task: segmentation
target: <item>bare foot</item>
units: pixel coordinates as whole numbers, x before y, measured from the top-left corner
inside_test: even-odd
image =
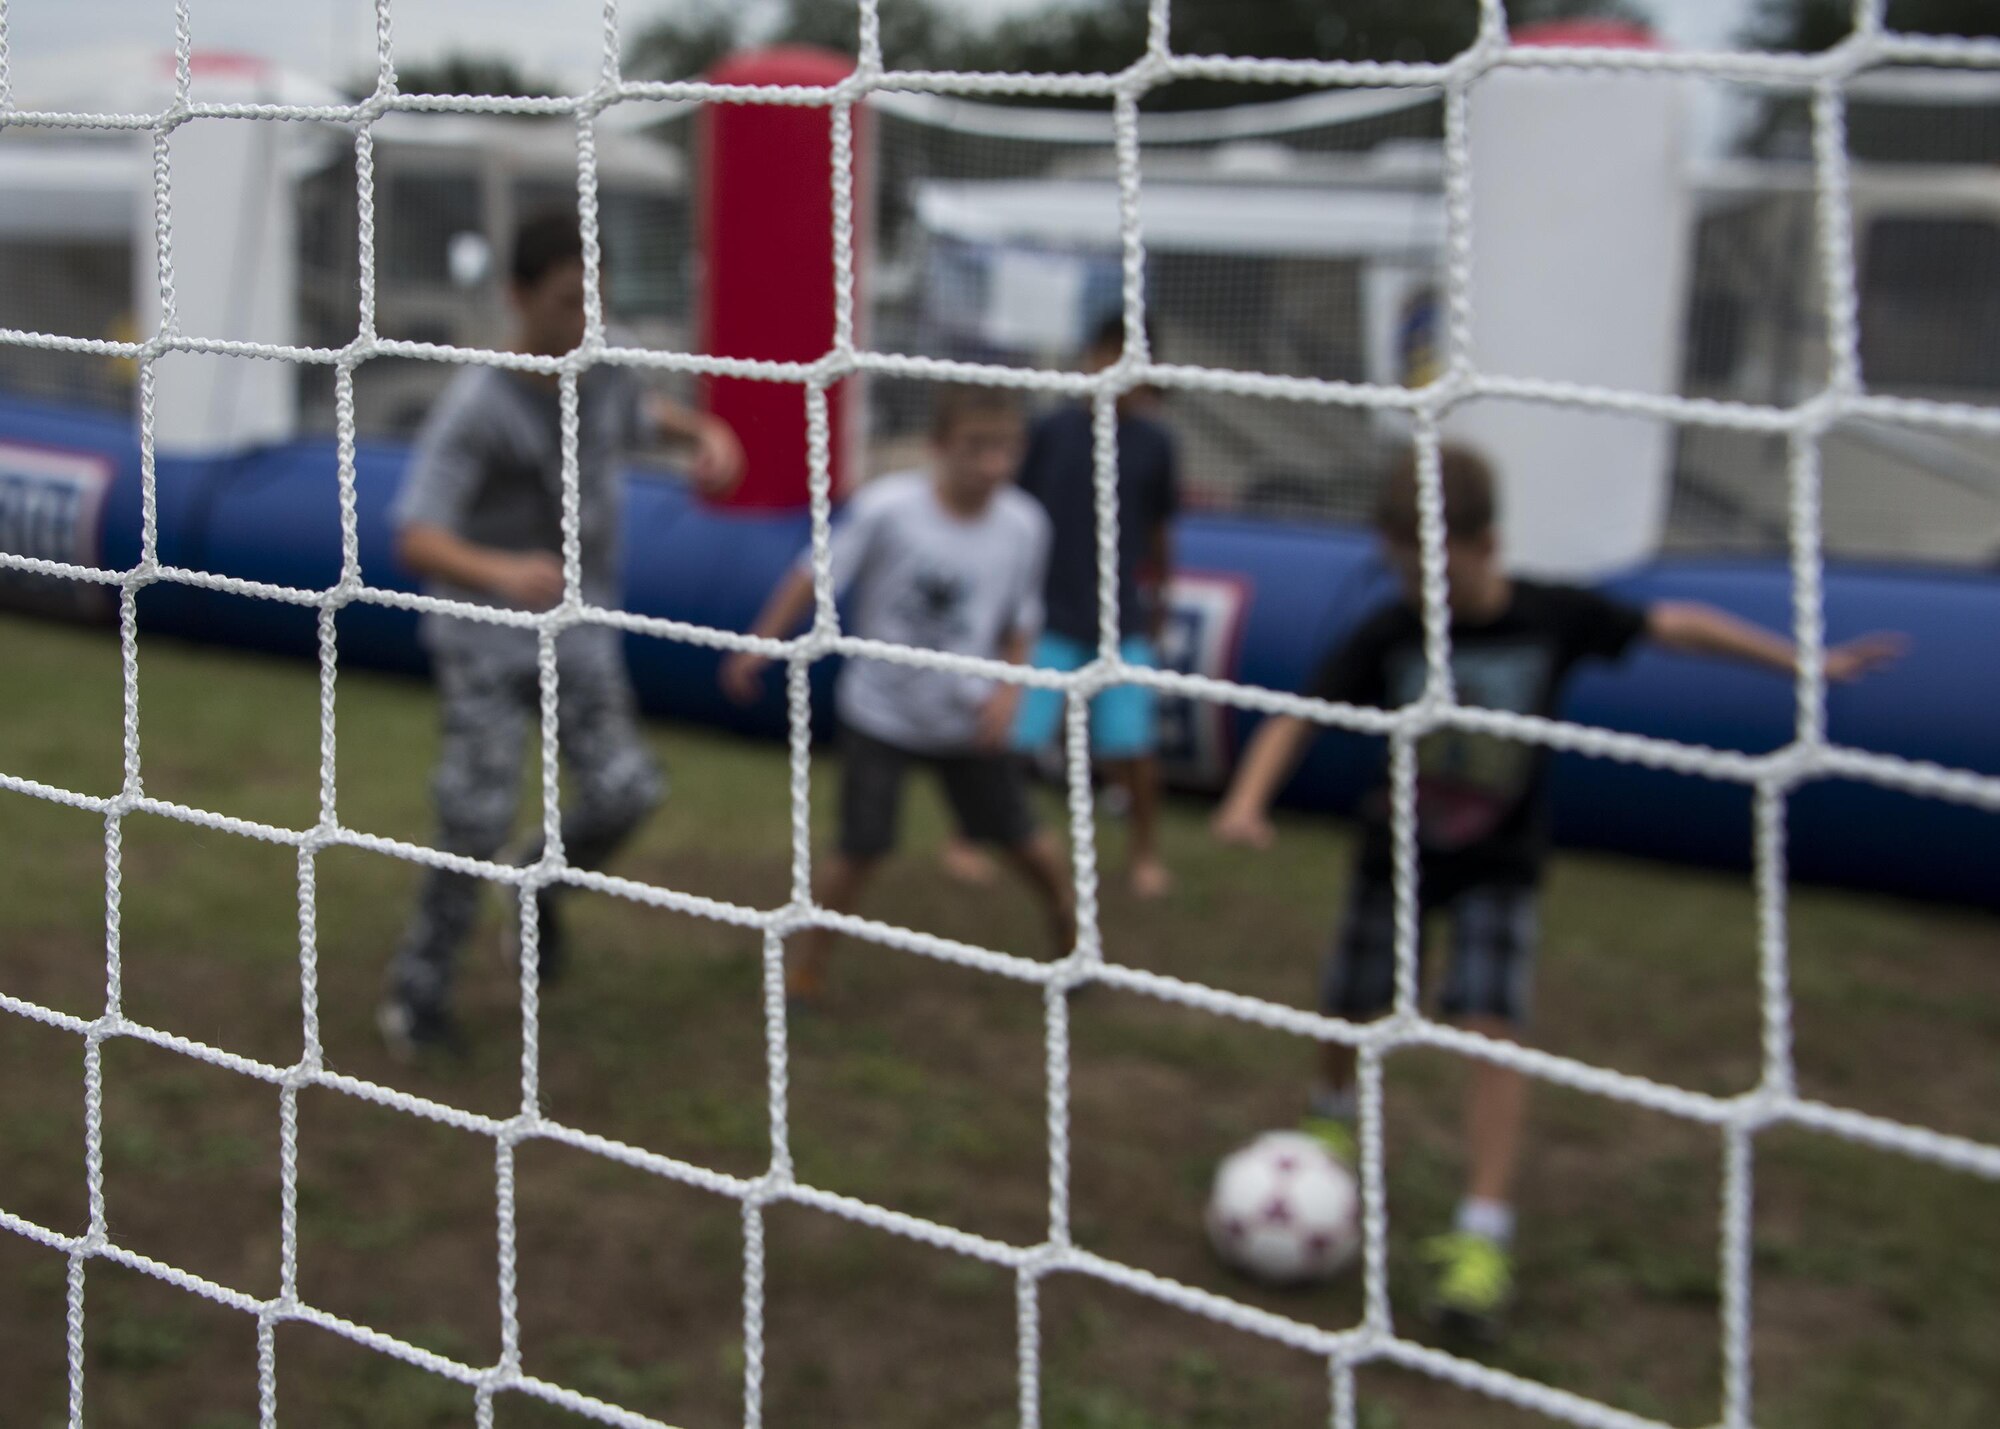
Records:
[[[1172,888],[1172,877],[1165,867],[1156,859],[1149,859],[1133,863],[1129,875],[1130,885],[1134,895],[1143,900],[1154,900],[1164,897]]]
[[[979,887],[990,886],[996,879],[996,869],[994,863],[983,850],[965,839],[953,838],[948,840],[940,854],[940,865],[946,876],[961,884]]]

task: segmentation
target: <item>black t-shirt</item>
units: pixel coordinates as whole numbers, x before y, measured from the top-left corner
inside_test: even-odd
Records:
[[[1444,729],[1425,737],[1418,746],[1418,839],[1427,876],[1453,883],[1537,879],[1549,844],[1548,749],[1486,734]],[[1577,587],[1515,580],[1506,611],[1482,625],[1454,620],[1450,631],[1453,676],[1458,699],[1464,704],[1548,718],[1556,714],[1568,676],[1582,659],[1619,660],[1646,629],[1644,609]],[[1330,700],[1381,708],[1398,708],[1420,697],[1425,677],[1424,636],[1420,612],[1401,600],[1369,617],[1319,669],[1309,693]],[[1386,787],[1367,801],[1363,872],[1386,878],[1392,859]]]
[[[1053,633],[1094,648],[1098,637],[1097,541],[1091,409],[1073,403],[1039,418],[1031,429],[1018,484],[1044,504],[1054,530],[1046,583],[1046,628]],[[1121,633],[1128,636],[1148,633],[1154,612],[1139,580],[1156,529],[1175,515],[1179,504],[1178,458],[1172,434],[1159,422],[1141,415],[1120,415],[1117,425],[1119,480],[1119,592]]]

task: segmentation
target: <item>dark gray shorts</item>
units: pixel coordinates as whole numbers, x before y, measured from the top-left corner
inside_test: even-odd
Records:
[[[1486,1014],[1518,1027],[1525,1025],[1530,1011],[1535,951],[1538,935],[1538,893],[1531,884],[1504,882],[1472,884],[1434,901],[1425,899],[1424,914],[1447,913],[1452,921],[1451,963],[1439,998],[1439,1010],[1447,1019]],[[1322,1011],[1358,1022],[1389,1012],[1394,1000],[1395,936],[1393,886],[1387,881],[1362,877],[1354,886],[1348,909],[1322,973]]]
[[[844,764],[839,806],[839,850],[852,859],[874,859],[890,853],[897,844],[905,778],[912,763],[926,768],[937,775],[959,831],[970,840],[1006,848],[1020,848],[1031,839],[1037,826],[1020,760],[1010,753],[935,756],[908,751],[848,728],[842,731],[841,746]]]

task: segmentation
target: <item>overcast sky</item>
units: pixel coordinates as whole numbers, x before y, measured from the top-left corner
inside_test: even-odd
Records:
[[[419,62],[453,50],[508,56],[528,71],[581,87],[595,74],[599,50],[600,0],[393,0],[395,51],[400,62]],[[336,82],[373,70],[372,0],[193,0],[192,13],[196,48],[254,53],[319,79]],[[37,67],[110,43],[172,50],[172,0],[6,0],[15,88],[24,98],[33,96]],[[1748,7],[1748,0],[1641,0],[1668,41],[1681,48],[1724,47]],[[622,0],[621,27],[628,37],[676,6],[676,0]],[[1042,0],[948,0],[964,13],[993,16],[1038,5]]]

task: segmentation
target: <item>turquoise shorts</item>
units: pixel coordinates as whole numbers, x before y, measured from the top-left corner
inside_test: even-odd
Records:
[[[1151,687],[1125,684],[1105,689],[1093,699],[1089,714],[1092,755],[1101,760],[1124,760],[1152,755],[1156,744],[1156,693]],[[1021,703],[1015,733],[1015,748],[1025,752],[1039,752],[1056,740],[1061,727],[1065,700],[1060,690],[1028,688]],[[1060,635],[1043,634],[1031,658],[1037,668],[1066,672],[1077,670],[1094,658],[1095,650]],[[1151,640],[1128,636],[1121,645],[1121,657],[1128,665],[1157,669],[1158,658]]]

